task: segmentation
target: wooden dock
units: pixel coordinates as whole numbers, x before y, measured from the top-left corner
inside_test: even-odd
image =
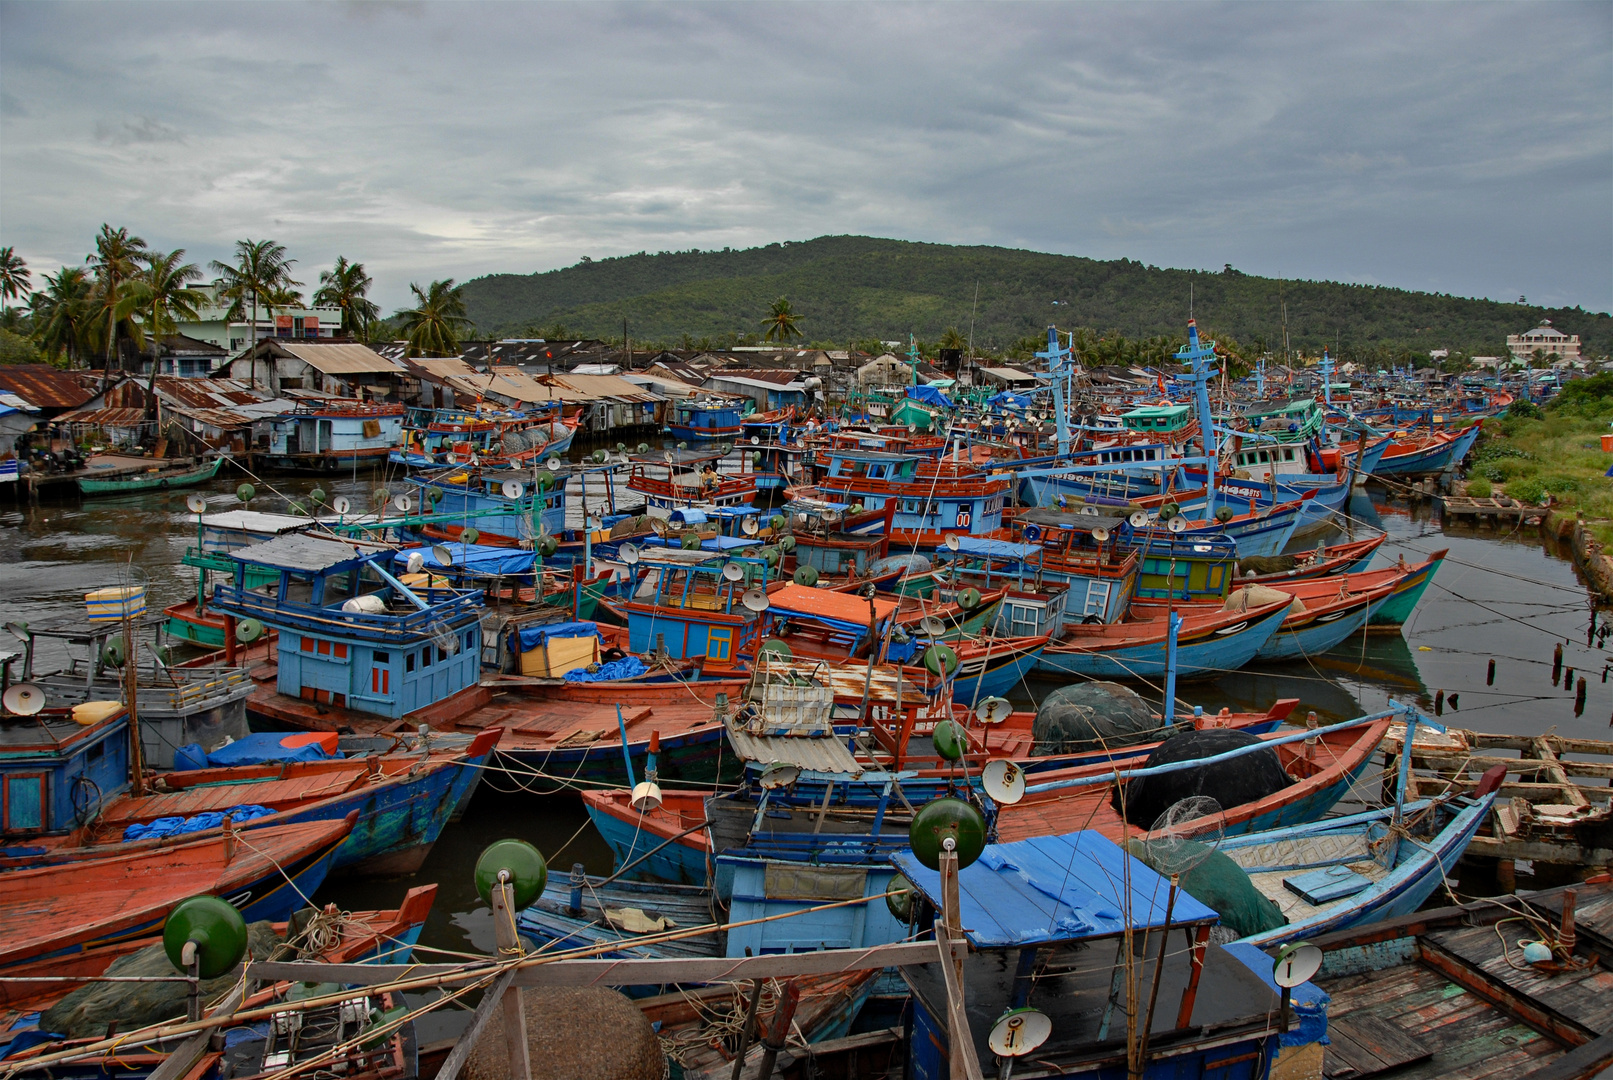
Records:
[[[1550,508],[1525,503],[1505,497],[1493,498],[1477,498],[1465,496],[1446,496],[1440,500],[1444,518],[1448,521],[1458,521],[1477,524],[1525,523],[1537,523],[1550,512]]]
[[[1523,859],[1600,869],[1613,863],[1613,742],[1551,735],[1530,736],[1482,734],[1452,727],[1442,734],[1419,725],[1413,749],[1408,797],[1422,798],[1450,790],[1472,791],[1486,769],[1500,764],[1509,769],[1488,823],[1469,845],[1468,853],[1506,860]],[[1382,744],[1392,760],[1387,776],[1396,774],[1405,725],[1394,723]]]

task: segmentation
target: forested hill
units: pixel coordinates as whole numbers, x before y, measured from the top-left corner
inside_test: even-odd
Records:
[[[1000,350],[1023,338],[1043,335],[1048,324],[1138,338],[1181,335],[1187,318],[1190,287],[1199,324],[1239,343],[1244,351],[1282,348],[1284,303],[1291,348],[1311,354],[1337,342],[1348,356],[1445,348],[1477,355],[1500,355],[1507,334],[1525,331],[1548,317],[1563,332],[1581,335],[1587,349],[1603,356],[1613,350],[1613,318],[1605,315],[1378,287],[1254,277],[1230,268],[1218,273],[1157,268],[1129,260],[1103,261],[1004,248],[937,245],[852,236],[831,236],[743,250],[666,252],[602,259],[534,275],[492,275],[465,283],[468,313],[482,334],[620,337],[624,318],[634,342],[723,344],[758,334],[770,304],[780,296],[790,299],[806,341],[824,344],[877,339],[934,341],[951,327],[967,335],[977,286],[973,336],[978,346]]]

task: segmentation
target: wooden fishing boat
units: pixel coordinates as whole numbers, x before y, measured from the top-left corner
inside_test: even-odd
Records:
[[[1160,678],[1166,674],[1169,627],[1167,618],[1131,619],[1113,624],[1068,624],[1063,635],[1043,648],[1035,669],[1055,675],[1075,675],[1119,681]],[[1175,651],[1177,679],[1215,677],[1248,664],[1278,629],[1288,614],[1289,600],[1244,612],[1221,611],[1190,614],[1182,618]]]
[[[442,735],[422,746],[416,736],[393,736],[393,751],[319,760],[300,760],[290,754],[255,764],[173,771],[155,779],[145,795],[125,794],[100,801],[89,823],[61,836],[40,837],[35,844],[45,850],[16,858],[0,858],[0,867],[48,865],[112,858],[131,858],[181,837],[213,835],[222,827],[215,817],[247,804],[274,812],[239,823],[237,829],[249,832],[291,823],[343,821],[356,813],[358,822],[331,859],[330,871],[386,876],[413,873],[422,864],[447,822],[466,805],[503,730],[492,727],[473,737]]]
[[[1262,572],[1254,566],[1240,563],[1237,583],[1275,584],[1292,580],[1307,580],[1364,570],[1376,552],[1388,538],[1388,533],[1370,539],[1343,544],[1320,547],[1309,551],[1275,557],[1284,562],[1294,560],[1288,568]]]
[[[337,917],[324,920],[333,933],[327,947],[319,954],[325,961],[335,963],[359,962],[406,963],[430,912],[438,887],[435,882],[409,888],[397,909],[325,913]],[[56,979],[69,976],[89,980],[103,973],[115,960],[161,942],[160,934],[86,948],[68,956],[56,956],[7,968],[6,981],[0,983],[0,1040],[10,1039],[29,1026],[17,1023],[26,1013],[42,1011],[67,993]],[[283,939],[288,924],[281,920],[274,929]],[[51,981],[28,982],[30,975],[42,976]]]
[[[1497,777],[1488,788],[1471,799],[1427,800],[1407,804],[1398,814],[1394,807],[1223,839],[1217,847],[1248,873],[1256,888],[1280,907],[1288,921],[1284,926],[1239,940],[1264,948],[1416,912],[1446,879],[1455,877],[1456,865],[1495,802]]]
[[[550,951],[616,945],[614,949],[594,954],[604,958],[666,956],[723,956],[724,934],[717,928],[712,933],[644,946],[635,943],[643,934],[694,927],[719,922],[710,888],[633,880],[610,880],[581,873],[580,863],[567,878],[552,874],[541,896],[518,915],[517,930],[541,949]]]
[[[130,859],[109,858],[0,873],[0,970],[49,957],[66,956],[154,933],[175,905],[187,897],[208,893],[229,899],[248,921],[286,919],[324,880],[336,850],[353,827],[354,819],[288,825],[244,833],[233,830],[157,848]]]
[[[224,461],[223,457],[216,457],[201,465],[186,469],[165,469],[159,466],[148,472],[100,480],[81,475],[76,481],[82,495],[111,495],[190,487],[212,481]]]
[[[1315,821],[1330,810],[1366,770],[1389,728],[1387,718],[1316,736],[1313,744],[1301,741],[1272,748],[1293,783],[1270,796],[1190,822],[1187,835],[1199,835],[1219,828],[1225,835],[1238,835]],[[1116,840],[1145,839],[1150,835],[1145,825],[1126,822],[1110,803],[1111,783],[1030,793],[1015,805],[999,808],[996,825],[998,838],[1005,842],[1033,837],[1058,835],[1079,828],[1095,829]],[[1032,788],[1062,779],[1093,777],[1113,772],[1112,766],[1096,765],[1037,777]]]
[[[1403,572],[1390,596],[1375,609],[1368,619],[1367,633],[1400,633],[1405,622],[1409,619],[1421,597],[1447,555],[1447,548],[1433,552],[1423,563],[1413,567],[1406,566],[1403,555],[1395,570]]]
[[[1341,1078],[1386,1074],[1409,1080],[1574,1080],[1601,1075],[1613,1062],[1613,974],[1601,960],[1613,953],[1613,888],[1605,874],[1580,885],[1429,909],[1310,939],[1323,953],[1322,969],[1311,981],[1330,996],[1325,1018],[1328,1041],[1306,1062],[1311,1074]],[[1544,941],[1550,959],[1533,965],[1520,954],[1522,941]]]

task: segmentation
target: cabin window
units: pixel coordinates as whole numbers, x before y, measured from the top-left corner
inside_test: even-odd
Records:
[[[1268,451],[1263,450],[1259,452],[1259,459],[1262,464],[1269,463],[1270,459]]]
[[[7,831],[42,831],[45,826],[45,788],[46,778],[44,774],[22,774],[5,777],[3,786],[4,826]]]
[[[389,653],[380,651],[373,652],[373,659],[376,664],[385,664],[389,663]]]
[[[1293,448],[1286,448],[1283,453],[1285,461],[1293,461],[1295,460]]]
[[[105,748],[105,739],[97,742],[89,748],[86,754],[86,761],[91,762],[98,761],[104,756]]]
[[[465,633],[464,642],[466,650],[470,650],[475,648],[475,630],[470,630]]]
[[[416,666],[416,659],[413,653],[408,653],[405,657],[405,669],[406,673],[414,671]]]
[[[439,646],[437,652],[438,662],[445,663],[449,658],[450,654],[448,650]]]
[[[431,646],[428,645],[421,650],[420,657],[420,664],[423,668],[431,665]]]

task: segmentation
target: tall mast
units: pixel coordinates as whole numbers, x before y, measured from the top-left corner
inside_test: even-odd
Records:
[[[1207,385],[1217,371],[1213,341],[1201,346],[1195,319],[1188,322],[1189,343],[1177,352],[1176,361],[1190,366],[1188,377],[1193,381],[1196,409],[1207,472],[1206,495],[1206,514],[1213,518],[1216,508],[1216,474],[1218,450],[1213,417]]]

